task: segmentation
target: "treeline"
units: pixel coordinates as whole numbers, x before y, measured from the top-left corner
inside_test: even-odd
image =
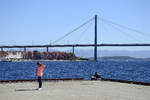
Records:
[[[6,57],[8,54],[8,52],[2,51],[0,51],[0,58]]]
[[[73,53],[69,52],[40,52],[36,50],[34,51],[25,51],[27,52],[19,51],[0,51],[0,59],[2,58],[6,59],[10,60],[8,59],[14,60],[12,59],[18,60],[16,59],[20,60],[22,59],[31,60],[41,60],[39,59],[44,60],[89,60],[85,58],[76,57]]]
[[[24,52],[24,57],[22,58],[27,59],[31,59],[36,60],[40,59],[49,60],[55,60],[53,59],[62,60],[71,60],[76,57],[75,56],[73,53],[61,52],[41,52],[35,51],[31,52],[33,51],[27,51],[29,52]]]

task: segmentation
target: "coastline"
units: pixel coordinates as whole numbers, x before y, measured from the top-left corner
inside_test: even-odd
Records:
[[[77,59],[71,60],[56,60],[58,59],[50,60],[46,60],[42,59],[36,60],[28,59],[30,60],[26,59],[14,59],[16,60],[13,59],[11,60],[0,60],[0,62],[25,62],[36,61],[34,62],[39,61],[49,61],[47,62],[56,61],[89,61],[87,60],[81,60]]]
[[[87,58],[83,58],[77,57],[70,60],[71,59],[64,59],[66,60],[60,59],[50,59],[52,60],[46,59],[21,59],[23,58],[19,59],[14,59],[16,58],[8,59],[0,59],[0,62],[24,62],[28,61],[26,62],[31,61],[93,61],[94,58],[93,57]],[[121,61],[119,60],[128,61],[136,61],[134,60],[139,61],[141,60],[141,61],[145,60],[146,61],[150,61],[150,58],[136,58],[128,56],[107,56],[109,57],[105,56],[107,57],[103,56],[105,57],[100,57],[96,60],[101,61],[99,60],[103,61],[101,60],[115,61],[119,61],[117,60]]]

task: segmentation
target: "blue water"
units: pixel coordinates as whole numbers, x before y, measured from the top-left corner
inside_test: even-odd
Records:
[[[51,62],[44,61],[41,63],[45,64],[46,67],[44,71],[43,77],[44,79],[53,78],[83,78],[89,80],[90,78],[94,73],[95,72],[99,72],[102,77],[107,78],[117,79],[133,81],[146,82],[150,82],[150,61],[138,60],[132,60],[128,61],[122,60],[102,60],[97,62],[91,61],[49,61]],[[29,79],[33,79],[37,78],[36,75],[36,71],[37,67],[36,62],[32,61],[28,61],[30,62],[0,62],[0,80],[18,80]]]

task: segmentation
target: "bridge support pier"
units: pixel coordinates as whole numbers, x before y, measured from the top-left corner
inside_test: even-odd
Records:
[[[74,54],[74,47],[73,45],[72,50],[73,56]]]
[[[24,47],[24,52],[26,52],[26,47]]]
[[[26,47],[24,47],[24,50],[23,59],[27,58],[25,57]]]
[[[46,51],[49,52],[48,48],[49,49],[50,48],[46,47]]]
[[[1,51],[3,51],[3,48],[1,48]]]

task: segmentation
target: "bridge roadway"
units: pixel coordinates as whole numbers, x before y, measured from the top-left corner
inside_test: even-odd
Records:
[[[0,46],[1,49],[6,48],[38,48],[51,47],[93,47],[96,45],[94,44],[65,44],[63,45],[20,45],[6,46]],[[150,44],[97,44],[98,47],[107,46],[150,46]]]

